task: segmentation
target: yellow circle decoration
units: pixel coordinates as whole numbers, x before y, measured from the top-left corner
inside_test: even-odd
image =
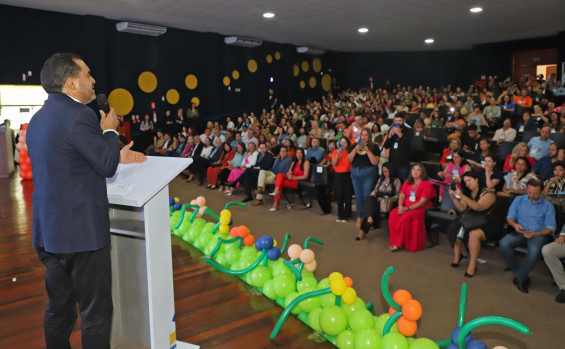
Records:
[[[299,83],[301,89],[304,89],[305,87],[305,82],[304,81],[300,81],[300,85]]]
[[[281,53],[278,51],[277,50],[274,54],[274,56],[276,60],[280,60],[281,58]]]
[[[143,92],[149,93],[154,91],[156,89],[157,85],[157,78],[152,72],[146,71],[142,73],[141,73],[138,78],[138,84],[140,88]]]
[[[178,91],[175,89],[169,89],[166,94],[166,99],[170,104],[174,104],[178,103],[180,97]]]
[[[299,74],[299,67],[297,65],[293,65],[293,76],[298,76]]]
[[[129,91],[122,88],[118,88],[109,93],[108,99],[109,105],[114,108],[118,116],[122,116],[126,115],[132,111],[134,103],[133,97]]]
[[[223,79],[223,82],[224,86],[229,86],[231,81],[229,77],[227,76],[226,75]]]
[[[272,54],[271,56],[270,54],[266,56],[266,59],[267,63],[270,63],[268,64],[272,63],[273,59]]]
[[[301,66],[303,71],[306,72],[309,70],[309,63],[307,61],[303,61]]]
[[[331,89],[331,76],[328,74],[324,74],[322,77],[321,81],[321,85],[324,91],[329,92]]]
[[[189,90],[190,88],[191,90],[196,88],[198,84],[198,80],[195,75],[191,74],[190,74],[186,76],[185,80],[185,84]]]
[[[191,103],[194,103],[196,107],[198,107],[200,103],[200,101],[198,97],[194,97],[191,99]]]
[[[316,78],[314,77],[310,77],[309,81],[309,85],[311,88],[315,88],[317,83],[316,80]]]
[[[318,58],[316,58],[313,60],[312,67],[315,72],[320,72],[322,68],[322,63],[320,59]]]
[[[252,59],[248,61],[248,70],[252,73],[253,73],[257,71],[257,62],[254,60]]]
[[[232,73],[232,78],[235,80],[239,79],[240,75],[238,71],[236,70],[235,69]]]

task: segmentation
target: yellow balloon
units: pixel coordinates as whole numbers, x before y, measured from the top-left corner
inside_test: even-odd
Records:
[[[356,300],[357,296],[356,292],[353,288],[349,287],[344,291],[344,292],[342,295],[342,300],[347,304],[353,304]]]
[[[220,212],[220,216],[226,216],[230,218],[231,218],[231,212],[229,210],[225,209]]]
[[[219,222],[220,220],[220,224],[225,225],[229,225],[230,221],[230,217],[228,217],[224,215],[225,216],[221,216]]]
[[[174,198],[175,203],[181,202],[179,201],[181,200],[177,197]]]
[[[334,282],[332,281],[339,280],[343,280],[343,275],[341,273],[337,272],[334,272],[330,274],[328,280],[330,283],[330,284]]]
[[[225,224],[220,224],[219,229],[220,233],[225,234],[229,232],[229,225]]]
[[[276,240],[273,240],[273,247],[277,247],[278,244]]]
[[[330,283],[330,288],[333,294],[341,296],[345,291],[347,288],[347,286],[344,280],[342,279],[338,279],[331,282]]]

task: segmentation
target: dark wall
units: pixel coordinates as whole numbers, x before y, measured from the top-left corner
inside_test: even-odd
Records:
[[[273,87],[282,102],[300,100],[307,97],[318,98],[324,93],[320,83],[320,73],[302,72],[297,76],[293,76],[293,66],[307,60],[312,67],[313,56],[298,55],[294,46],[264,42],[262,46],[255,48],[245,48],[226,45],[221,35],[168,28],[166,34],[156,37],[116,32],[114,21],[95,16],[81,16],[0,5],[0,41],[2,45],[0,68],[0,84],[39,84],[39,73],[44,60],[55,52],[74,52],[82,56],[91,69],[96,82],[97,93],[108,93],[116,88],[125,88],[133,95],[134,101],[133,113],[149,113],[151,101],[156,102],[158,112],[162,113],[166,109],[188,108],[193,97],[199,97],[201,115],[205,117],[216,117],[240,111],[257,110],[263,106],[268,88]],[[145,93],[138,87],[137,78],[143,71],[150,71],[156,75],[158,82],[157,89],[151,93]],[[162,99],[169,89],[176,89],[180,95],[180,100],[175,106]],[[314,88],[300,89],[299,82],[315,75],[319,84]],[[193,73],[198,79],[197,89],[189,90],[185,84],[185,77]],[[254,74],[249,71],[246,65],[250,59],[256,60],[258,68]],[[221,83],[225,75],[231,78],[229,89]],[[331,69],[322,55],[322,72]],[[33,75],[22,83],[22,74],[32,70]],[[238,81],[232,78],[232,70],[238,70],[240,75]],[[265,57],[269,54],[273,56],[272,63],[268,64]],[[281,60],[273,58],[276,51],[281,53]],[[270,83],[269,78],[274,77],[274,82]]]

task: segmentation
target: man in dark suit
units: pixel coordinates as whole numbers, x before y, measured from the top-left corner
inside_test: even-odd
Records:
[[[253,200],[251,192],[252,188],[257,182],[258,177],[260,170],[267,170],[271,168],[274,160],[272,154],[267,151],[267,147],[265,143],[259,143],[259,154],[255,166],[251,168],[247,168],[238,179],[237,181],[241,183],[245,189],[246,197],[241,201],[248,202]]]
[[[109,348],[112,313],[110,241],[110,229],[105,178],[113,176],[120,162],[142,162],[146,159],[143,154],[131,151],[132,142],[120,151],[119,139],[116,130],[119,122],[113,108],[107,115],[100,110],[101,118],[100,122],[94,111],[85,105],[95,100],[94,81],[87,66],[79,56],[67,53],[56,53],[46,61],[41,71],[40,77],[42,86],[49,95],[43,107],[33,116],[27,131],[27,144],[33,170],[33,244],[41,261],[45,266],[45,279],[48,301],[44,322],[46,348],[70,348],[69,337],[77,319],[77,302],[81,316],[82,348]]]

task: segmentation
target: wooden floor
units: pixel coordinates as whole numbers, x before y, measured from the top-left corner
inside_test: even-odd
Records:
[[[202,254],[188,244],[173,236],[173,264],[177,334],[179,340],[199,345],[203,348],[332,348],[331,344],[320,339],[309,328],[293,317],[289,317],[275,341],[269,341],[269,335],[283,310],[262,295],[258,295],[246,284],[235,277],[220,273],[203,262]],[[31,193],[33,189],[31,181],[22,181],[16,176],[9,179],[0,179],[0,348],[37,349],[45,347],[43,336],[43,313],[47,302],[43,280],[44,270],[32,246],[32,210]],[[80,319],[71,336],[71,348],[80,348]]]

